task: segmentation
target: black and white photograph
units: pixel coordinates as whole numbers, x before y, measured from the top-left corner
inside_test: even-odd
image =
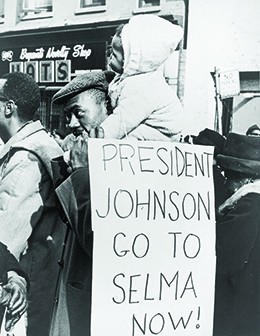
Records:
[[[260,336],[260,43],[260,0],[0,0],[0,336]]]

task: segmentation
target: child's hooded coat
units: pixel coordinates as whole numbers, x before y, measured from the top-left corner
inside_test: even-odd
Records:
[[[163,75],[161,67],[176,48],[182,37],[182,27],[173,24],[166,20],[154,15],[138,15],[131,18],[128,24],[124,26],[121,35],[124,53],[124,71],[120,78],[117,77],[110,85],[110,94],[114,111],[100,126],[103,127],[106,138],[122,138],[128,135],[139,139],[150,140],[179,140],[181,129],[182,131],[183,110],[182,106],[177,96],[167,83]]]

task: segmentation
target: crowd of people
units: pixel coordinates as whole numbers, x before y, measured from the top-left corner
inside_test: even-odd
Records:
[[[31,76],[21,73],[8,73],[0,79],[0,136],[4,143],[0,152],[0,308],[1,320],[6,310],[4,323],[6,330],[11,330],[22,316],[26,318],[26,335],[31,336],[90,336],[93,247],[93,234],[91,224],[90,190],[88,152],[88,141],[89,137],[122,139],[126,137],[138,140],[181,141],[183,119],[182,105],[177,96],[165,81],[160,67],[176,48],[182,37],[182,28],[154,15],[136,15],[125,25],[118,27],[112,41],[112,54],[110,58],[110,70],[89,72],[79,75],[56,93],[53,97],[53,104],[61,104],[71,133],[67,135],[61,130],[55,130],[50,136],[39,121],[34,121],[34,116],[40,104],[40,89]],[[260,334],[260,270],[257,265],[260,260],[260,136],[260,128],[254,124],[245,135],[230,132],[226,138],[213,130],[205,129],[196,136],[182,137],[187,143],[214,146],[214,161],[213,170],[215,190],[216,233],[216,254],[217,258],[213,336],[255,336]]]

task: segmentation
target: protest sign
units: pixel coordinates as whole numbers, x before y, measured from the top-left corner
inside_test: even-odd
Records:
[[[214,193],[212,171],[213,147],[174,143],[89,139],[89,153],[91,192],[92,222],[94,234],[94,248],[91,335],[136,336],[150,335],[207,336],[212,334],[214,296],[215,262],[215,230]]]

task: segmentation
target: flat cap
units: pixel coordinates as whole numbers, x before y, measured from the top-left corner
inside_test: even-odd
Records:
[[[70,99],[80,93],[90,89],[96,89],[104,92],[108,92],[108,86],[114,77],[115,76],[114,72],[110,71],[92,71],[77,76],[70,82],[62,88],[57,92],[55,94],[52,99],[52,102],[56,104],[61,104],[65,103]]]

